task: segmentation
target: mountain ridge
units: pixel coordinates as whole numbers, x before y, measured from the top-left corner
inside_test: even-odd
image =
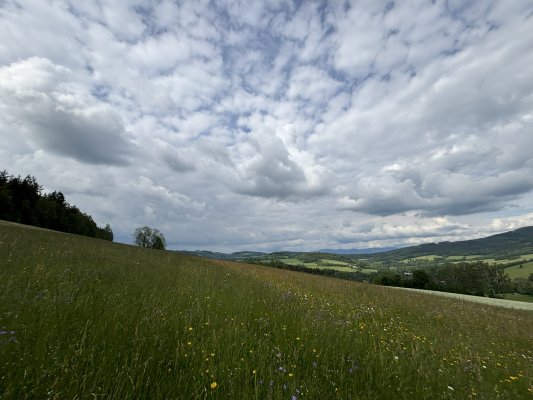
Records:
[[[318,251],[304,252],[283,251],[269,252],[242,251],[230,253],[214,252],[206,250],[184,251],[180,252],[208,258],[231,260],[243,260],[266,256],[283,254],[287,255],[310,254],[319,254],[341,256],[353,256],[357,258],[364,256],[375,258],[406,258],[433,255],[439,256],[470,255],[486,256],[491,254],[502,256],[512,254],[533,254],[533,225],[476,239],[427,243],[406,247],[398,248],[360,249],[322,249]]]
[[[434,243],[427,243],[403,248],[383,253],[380,254],[383,256],[390,256],[392,255],[406,258],[409,257],[418,257],[427,255],[446,256],[457,256],[461,255],[468,256],[476,255],[485,256],[492,254],[502,256],[511,254],[522,254],[533,253],[533,226],[529,226],[481,238],[457,241],[449,241]]]

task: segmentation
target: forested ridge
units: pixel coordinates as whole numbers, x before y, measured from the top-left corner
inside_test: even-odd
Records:
[[[84,213],[75,206],[68,203],[61,191],[55,191],[48,193],[43,193],[43,188],[38,183],[35,177],[28,175],[24,178],[20,176],[12,176],[5,170],[0,172],[0,219],[80,235],[112,241],[113,233],[109,224],[102,228],[97,225],[89,214]]]
[[[450,242],[427,243],[376,254],[371,256],[374,260],[402,259],[413,257],[421,257],[430,255],[434,255],[442,257],[451,256],[465,256],[469,255],[492,256],[495,258],[507,258],[514,255],[527,254],[533,252],[533,226],[528,226],[511,231],[482,238],[469,240]]]

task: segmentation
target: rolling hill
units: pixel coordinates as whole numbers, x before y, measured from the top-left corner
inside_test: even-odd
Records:
[[[412,258],[424,256],[435,255],[440,257],[477,255],[482,256],[495,256],[501,258],[507,258],[511,256],[533,253],[533,226],[521,228],[511,231],[482,238],[462,241],[430,243],[401,248],[385,248],[378,251],[370,249],[359,249],[345,250],[325,249],[311,253],[366,257],[370,256],[375,259],[386,258]],[[184,253],[187,253],[214,259],[239,260],[258,258],[268,256],[283,256],[292,257],[307,253],[305,252],[279,252],[269,253],[245,251],[232,253],[226,253],[197,250]]]
[[[529,254],[533,253],[533,226],[529,226],[479,239],[451,242],[444,242],[423,244],[399,249],[373,255],[375,259],[384,258],[395,258],[400,259],[434,255],[442,257],[453,256],[466,256],[477,255],[486,257],[491,256],[498,258],[507,258],[524,254]]]
[[[527,254],[533,254],[533,228],[531,226],[483,238],[463,241],[430,243],[396,249],[384,249],[378,252],[374,251],[354,250],[350,253],[329,249],[322,250],[318,252],[278,252],[268,253],[244,251],[233,253],[224,253],[198,250],[185,253],[213,259],[244,261],[249,260],[270,260],[299,259],[304,263],[311,258],[328,260],[339,260],[348,262],[351,260],[366,259],[372,262],[390,262],[421,257],[461,257],[476,256],[481,259],[491,258],[496,259],[512,259]]]

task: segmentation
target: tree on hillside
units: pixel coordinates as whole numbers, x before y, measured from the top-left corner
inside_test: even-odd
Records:
[[[157,229],[146,226],[135,229],[133,234],[134,242],[139,247],[151,248],[160,250],[164,250],[166,247],[166,241],[164,236],[162,232]]]

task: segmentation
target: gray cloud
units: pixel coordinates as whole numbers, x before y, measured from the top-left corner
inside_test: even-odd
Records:
[[[360,194],[356,197],[343,197],[339,202],[339,209],[386,216],[409,211],[418,211],[428,215],[461,215],[500,210],[514,200],[533,189],[533,171],[529,169],[504,173],[497,176],[481,177],[474,178],[463,174],[441,174],[435,173],[424,176],[422,181],[417,184],[409,179],[401,181],[390,180],[374,181],[360,187]]]
[[[294,161],[281,139],[276,136],[260,132],[244,140],[235,149],[241,159],[237,161],[239,165],[238,170],[238,180],[236,184],[236,192],[261,197],[285,199],[296,199],[309,196],[324,194],[328,188],[325,181],[321,175],[321,171],[306,170]]]
[[[347,244],[357,242],[363,243],[372,242],[385,242],[389,240],[401,240],[407,243],[415,239],[425,239],[429,238],[433,241],[442,241],[449,237],[460,235],[468,235],[469,231],[467,226],[455,223],[446,218],[439,217],[435,218],[430,218],[423,221],[417,220],[410,218],[399,223],[398,221],[383,221],[372,223],[362,229],[358,226],[346,226],[341,228],[331,236],[340,244]]]
[[[45,58],[31,58],[26,60],[0,68],[0,95],[3,99],[4,117],[14,130],[26,137],[37,147],[41,147],[54,153],[74,158],[81,161],[94,164],[124,164],[128,162],[128,157],[134,150],[134,146],[127,138],[120,116],[105,104],[100,104],[87,96],[84,88],[78,88],[74,82],[68,82],[72,75],[68,69],[55,65]]]

